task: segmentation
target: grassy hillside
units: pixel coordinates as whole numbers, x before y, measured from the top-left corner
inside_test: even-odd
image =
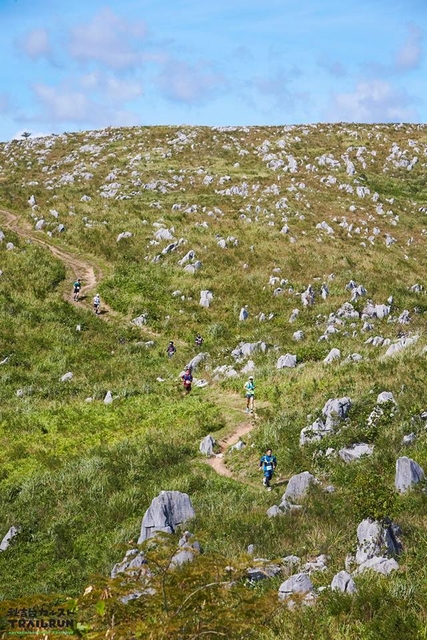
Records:
[[[203,543],[204,555],[184,576],[170,577],[174,590],[230,565],[247,566],[246,548],[255,543],[257,557],[277,559],[294,553],[305,562],[323,553],[328,556],[328,572],[312,575],[316,587],[328,585],[356,546],[356,528],[362,518],[392,519],[402,527],[403,553],[399,570],[386,577],[370,574],[359,575],[357,596],[322,591],[314,607],[278,608],[277,591],[283,576],[212,599],[207,607],[216,613],[210,629],[231,638],[425,638],[426,496],[423,483],[403,497],[394,491],[395,459],[407,454],[427,470],[426,393],[426,348],[427,126],[406,125],[337,125],[282,127],[147,127],[106,130],[16,141],[0,145],[0,335],[0,540],[12,525],[21,529],[9,548],[0,555],[0,599],[6,603],[58,597],[78,598],[82,635],[103,638],[115,615],[118,637],[197,637],[195,626],[173,627],[156,599],[122,608],[114,596],[108,600],[108,611],[81,597],[89,583],[106,590],[105,577],[137,539],[142,515],[160,490],[173,489],[189,493],[198,516],[190,528]],[[225,456],[234,477],[224,479],[203,463],[197,449],[205,434],[226,435],[245,419],[243,389],[246,359],[237,362],[230,352],[243,342],[266,344],[266,350],[253,354],[257,409],[246,449]],[[300,446],[300,431],[319,417],[327,399],[350,397],[351,411],[340,429],[320,441]],[[281,500],[288,478],[306,470],[318,477],[300,512],[269,520],[265,510]],[[199,352],[193,342],[197,332],[203,334],[206,359],[194,373],[209,383],[183,397],[179,376],[186,363]],[[277,481],[271,494],[262,490],[257,460],[269,445],[279,459]],[[78,265],[93,267],[99,279],[77,304],[71,300],[72,281],[80,274]],[[373,446],[373,455],[346,465],[338,455],[324,455],[361,441]],[[382,390],[392,392],[397,403],[374,421],[368,419]],[[338,311],[353,298],[347,284],[352,280],[367,291],[353,302],[353,318]],[[360,317],[368,302],[391,307],[384,319]],[[221,611],[236,611],[237,603],[243,603],[227,631],[217,625]],[[394,356],[386,356],[387,344],[397,343],[404,336],[415,341]],[[297,368],[276,369],[278,357],[289,353],[297,356]],[[97,318],[91,310],[91,297],[99,291],[104,312]],[[311,284],[316,302],[305,307],[300,296]],[[207,289],[214,295],[209,308],[200,306],[200,293]],[[340,359],[329,364],[323,362],[333,347],[340,350]],[[175,340],[178,353],[169,360],[165,351],[169,340]],[[239,375],[228,378],[215,369],[232,365]],[[417,437],[408,449],[401,439],[412,431]],[[143,313],[147,321],[141,328],[131,321]],[[387,343],[375,347],[369,339],[380,336]],[[245,322],[238,319],[245,304],[250,315]],[[102,402],[108,390],[114,395],[112,405]],[[157,619],[155,627],[144,627],[141,620]],[[410,323],[398,321],[407,310]],[[346,360],[357,352],[361,361]],[[323,283],[330,293],[320,296]],[[73,379],[60,380],[69,371]]]

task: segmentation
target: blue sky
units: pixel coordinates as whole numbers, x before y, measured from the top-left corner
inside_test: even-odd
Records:
[[[169,124],[220,125],[275,125],[321,122],[427,122],[427,0],[360,0],[351,4],[340,0],[221,0],[207,3],[197,0],[0,0],[1,39],[0,44],[0,140],[8,140],[26,131],[37,134],[84,130],[112,126]]]

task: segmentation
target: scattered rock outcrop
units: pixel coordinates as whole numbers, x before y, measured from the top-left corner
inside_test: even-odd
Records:
[[[396,463],[395,486],[400,493],[405,493],[413,486],[424,480],[425,476],[424,471],[419,464],[412,459],[405,456],[398,458]]]
[[[152,502],[149,508],[144,515],[141,526],[141,532],[137,543],[140,544],[158,532],[174,533],[177,527],[182,524],[195,517],[195,513],[192,504],[188,495],[177,491],[162,491]]]
[[[18,535],[19,531],[19,527],[12,526],[3,538],[1,543],[0,544],[0,552],[6,551],[14,537]]]
[[[215,444],[215,440],[211,435],[207,435],[201,442],[199,447],[199,451],[204,455],[208,457],[212,456],[213,452],[213,448]]]

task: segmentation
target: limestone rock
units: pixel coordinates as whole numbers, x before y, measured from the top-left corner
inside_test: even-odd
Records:
[[[267,560],[256,558],[255,561],[260,562],[259,566],[252,567],[247,570],[248,577],[251,582],[256,582],[265,579],[274,577],[280,573],[281,569],[279,565],[271,563]]]
[[[401,493],[407,492],[413,485],[418,483],[425,478],[425,473],[419,464],[410,458],[405,456],[398,458],[396,464],[395,487]]]
[[[292,355],[288,353],[286,355],[280,356],[278,360],[277,361],[276,367],[277,369],[288,368],[292,368],[296,367],[297,358],[296,355]]]
[[[312,561],[306,562],[304,566],[303,565],[303,570],[310,575],[314,572],[322,572],[327,570],[327,558],[325,554],[321,554]]]
[[[200,293],[200,300],[199,304],[205,308],[209,308],[210,304],[211,303],[213,299],[213,295],[211,291],[207,290],[202,290]]]
[[[187,494],[176,491],[162,491],[152,502],[149,508],[144,515],[141,526],[141,532],[138,541],[138,545],[159,532],[175,533],[177,526],[195,517],[195,513],[189,497]]]
[[[351,447],[341,449],[338,453],[344,462],[349,463],[363,456],[368,456],[372,454],[373,450],[373,445],[362,443],[352,445]]]
[[[124,239],[132,237],[133,234],[131,232],[127,231],[123,232],[121,232],[117,237],[116,242],[119,242]]]
[[[0,544],[0,552],[6,551],[6,550],[9,546],[12,540],[19,532],[19,528],[13,526],[9,528],[9,529],[5,536],[3,538],[1,543]]]
[[[113,567],[110,574],[110,578],[115,578],[118,574],[126,572],[130,575],[134,575],[138,574],[140,569],[143,564],[146,564],[145,555],[137,549],[133,549],[126,552],[124,559],[120,563],[116,563]]]
[[[305,495],[311,483],[315,481],[314,476],[310,472],[306,471],[299,474],[297,474],[291,477],[285,492],[282,498],[282,501],[286,501],[289,500],[293,501],[297,501]]]
[[[268,509],[266,513],[269,518],[280,516],[284,514],[283,510],[282,510],[278,507],[280,506],[274,505]]]
[[[360,523],[357,530],[358,546],[355,559],[357,564],[361,564],[374,557],[383,557],[386,555],[398,555],[402,549],[399,537],[401,532],[398,526],[393,523],[387,524],[382,524],[368,517]]]
[[[187,365],[186,365],[185,369],[189,368],[192,371],[196,370],[199,364],[200,364],[206,360],[208,354],[203,352],[201,352],[191,359]]]
[[[240,440],[229,448],[232,452],[234,450],[236,451],[240,451],[246,447],[246,444],[241,440]]]
[[[333,348],[329,353],[324,360],[323,359],[324,364],[329,364],[334,361],[340,359],[341,355],[341,353],[339,349],[335,348]]]
[[[231,353],[232,357],[238,360],[244,358],[249,357],[253,354],[258,352],[265,353],[267,349],[266,343],[262,341],[259,341],[254,343],[240,343]]]
[[[215,444],[215,440],[211,435],[207,435],[201,442],[199,447],[199,451],[204,455],[208,457],[212,456],[213,452],[213,448]]]
[[[300,573],[292,576],[280,585],[279,590],[279,599],[283,600],[295,593],[307,593],[313,591],[313,585],[308,575],[304,573]]]
[[[346,571],[342,571],[335,575],[331,583],[331,589],[334,590],[340,591],[344,593],[356,593],[357,589],[353,579],[350,574]]]
[[[131,321],[132,323],[133,324],[138,327],[141,327],[147,324],[147,315],[146,313],[142,313]]]
[[[321,419],[316,419],[312,424],[308,426],[303,428],[300,433],[300,437],[299,442],[301,446],[307,443],[319,441],[324,437],[329,434],[333,432],[333,424],[326,425]]]
[[[171,563],[172,566],[181,566],[187,562],[193,561],[195,555],[201,552],[201,548],[199,542],[193,539],[194,535],[188,531],[185,531],[183,535],[179,540],[178,545],[180,548],[177,552],[172,558]]]
[[[392,403],[396,404],[395,400],[393,396],[392,392],[388,392],[384,391],[377,396],[377,401],[376,399],[377,404],[384,404],[388,402],[392,402]]]
[[[322,410],[322,414],[326,417],[326,427],[334,427],[347,417],[351,407],[351,401],[349,397],[346,396],[341,398],[329,399],[325,404]]]
[[[249,314],[247,306],[246,304],[243,308],[241,308],[239,315],[239,319],[240,321],[244,321],[248,319],[249,315]]]
[[[368,559],[359,566],[354,575],[357,575],[369,569],[381,574],[385,575],[389,575],[390,572],[399,568],[399,566],[396,560],[392,558],[388,558],[375,556]]]

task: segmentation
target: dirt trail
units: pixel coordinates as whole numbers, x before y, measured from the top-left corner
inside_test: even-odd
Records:
[[[253,429],[255,425],[254,423],[245,421],[240,424],[232,433],[219,442],[221,457],[213,457],[206,460],[207,464],[213,468],[218,474],[227,477],[233,477],[232,473],[225,464],[225,460],[223,456],[230,447],[238,442],[240,438],[248,433]]]
[[[3,218],[3,226],[20,236],[36,243],[46,248],[65,265],[67,272],[67,277],[74,280],[80,277],[83,283],[81,290],[79,303],[91,308],[91,294],[97,286],[103,275],[101,269],[93,266],[90,262],[69,253],[49,243],[46,239],[39,236],[37,231],[33,230],[29,225],[24,223],[20,218],[11,212],[0,208],[0,214]],[[232,472],[226,467],[224,455],[231,446],[238,442],[241,437],[249,433],[255,427],[256,415],[254,414],[251,421],[248,421],[249,416],[235,427],[232,432],[219,442],[220,450],[220,457],[207,458],[206,463],[210,466],[220,475],[227,477],[233,477]],[[64,299],[74,304],[72,285],[63,292]],[[116,315],[106,303],[102,301],[102,317],[105,313]]]
[[[95,269],[93,265],[87,261],[77,257],[51,244],[45,239],[38,236],[39,232],[32,230],[29,226],[24,224],[20,218],[11,212],[0,208],[0,213],[3,218],[3,225],[8,229],[13,231],[22,237],[30,240],[46,248],[65,265],[67,272],[67,277],[74,280],[80,277],[83,283],[80,295],[80,304],[87,306],[91,306],[90,302],[84,300],[96,287],[103,275],[99,268]],[[64,299],[73,303],[73,298],[72,285],[64,293]],[[113,310],[102,300],[102,312],[111,314]]]

